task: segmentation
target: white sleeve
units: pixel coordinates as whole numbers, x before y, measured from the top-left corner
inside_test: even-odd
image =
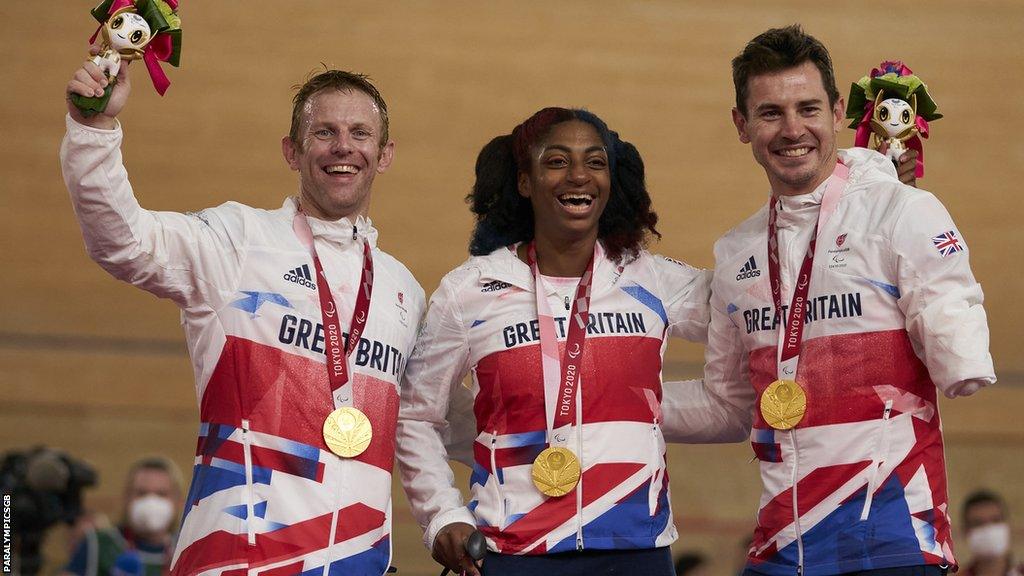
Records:
[[[709,384],[718,383],[706,379],[665,382],[662,387],[662,430],[667,442],[705,443],[742,441],[749,436],[750,422],[749,409],[743,410],[735,405],[739,400],[729,399],[722,394],[731,391],[728,387],[710,388]],[[665,300],[665,308],[669,321],[669,335],[710,345],[709,324],[714,314],[710,300],[713,271],[697,269],[672,259],[660,256],[654,256],[656,271],[663,294],[669,295]],[[735,359],[745,359],[744,355],[736,355]],[[740,343],[736,334],[736,344]],[[725,321],[731,324],[727,316]]]
[[[474,515],[463,503],[461,493],[454,485],[454,476],[449,464],[445,445],[446,435],[451,441],[447,418],[460,419],[451,426],[455,431],[464,430],[461,419],[472,416],[472,403],[454,402],[463,414],[449,414],[452,402],[468,369],[469,345],[457,298],[449,278],[445,278],[431,298],[425,322],[406,368],[401,389],[401,401],[396,436],[396,454],[403,484],[414,516],[424,530],[424,542],[430,550],[437,532],[446,525],[457,522],[475,525]],[[467,407],[470,411],[468,415],[463,412]],[[464,400],[464,395],[455,398]]]
[[[474,465],[473,446],[477,436],[477,428],[474,410],[475,394],[471,389],[463,384],[452,386],[448,409],[445,418],[448,426],[443,435],[444,444],[449,459],[463,464],[470,468]]]
[[[664,297],[663,303],[667,319],[669,336],[682,338],[694,342],[703,343],[707,341],[707,328],[709,320],[709,309],[708,304],[710,293],[711,271],[694,268],[682,262],[659,255],[653,255],[653,261],[658,283]]]
[[[711,317],[705,354],[704,379],[664,383],[663,388],[662,414],[664,423],[662,427],[667,441],[694,443],[739,442],[749,437],[755,393],[749,380],[748,367],[748,356],[743,348],[738,328],[725,311],[726,304],[712,291],[709,308]]]
[[[68,115],[66,119],[67,131],[59,152],[63,173],[90,257],[115,277],[144,289],[160,297],[169,298],[184,308],[205,304],[215,308],[234,292],[244,256],[244,227],[241,212],[226,206],[194,215],[143,210],[136,199],[123,165],[120,147],[122,136],[120,124],[113,130],[102,130],[78,124]]]
[[[898,303],[906,318],[906,328],[916,351],[926,366],[933,382],[948,397],[968,395],[996,380],[989,348],[989,333],[986,314],[982,304],[984,295],[970,268],[966,243],[943,205],[931,193],[922,193],[911,199],[894,225],[893,240],[900,294]]]

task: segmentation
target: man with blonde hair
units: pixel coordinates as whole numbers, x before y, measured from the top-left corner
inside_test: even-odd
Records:
[[[316,75],[300,88],[293,102],[291,129],[280,143],[287,166],[298,173],[298,192],[276,210],[263,210],[232,202],[190,214],[143,210],[135,197],[120,156],[121,127],[116,118],[129,96],[128,66],[123,64],[105,111],[85,118],[69,103],[66,136],[60,153],[64,175],[90,256],[113,275],[178,304],[194,369],[201,424],[193,472],[171,570],[173,574],[237,574],[258,569],[276,574],[315,573],[382,574],[390,567],[391,479],[399,383],[425,305],[423,291],[404,265],[376,247],[377,232],[368,217],[372,184],[391,164],[395,146],[388,136],[387,108],[377,89],[362,75],[330,69]],[[107,82],[96,65],[86,62],[68,83],[67,92],[89,96],[101,94]]]

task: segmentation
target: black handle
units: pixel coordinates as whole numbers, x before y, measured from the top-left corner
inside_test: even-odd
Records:
[[[483,559],[486,552],[486,541],[484,536],[479,530],[475,530],[468,538],[464,546],[467,553],[476,563]],[[445,567],[439,576],[445,576],[450,573],[450,569]]]
[[[465,548],[470,557],[475,561],[480,561],[483,559],[486,552],[486,541],[484,535],[479,530],[475,530],[469,537],[465,545]]]

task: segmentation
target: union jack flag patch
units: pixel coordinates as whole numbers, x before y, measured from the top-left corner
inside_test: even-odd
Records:
[[[956,231],[949,231],[933,237],[932,240],[934,246],[938,250],[942,257],[945,257],[956,252],[963,251],[965,247],[962,241],[957,236]]]

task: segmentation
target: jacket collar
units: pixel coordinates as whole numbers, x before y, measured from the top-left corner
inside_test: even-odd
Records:
[[[334,221],[324,220],[309,216],[307,218],[314,237],[329,243],[339,245],[343,247],[354,241],[368,241],[371,249],[376,248],[378,231],[374,228],[370,219],[359,215],[353,220],[347,217]],[[281,209],[291,223],[298,209],[298,198],[293,196],[285,199]]]
[[[485,284],[492,281],[499,281],[507,283],[529,292],[534,291],[534,280],[532,271],[529,265],[519,259],[515,251],[519,243],[511,246],[499,248],[486,256],[477,258],[480,271],[480,283]],[[606,254],[599,241],[596,246],[593,287],[591,291],[595,293],[603,287],[611,285],[617,276],[621,273],[619,264],[608,259]],[[548,294],[555,294],[555,290],[545,284]]]
[[[837,151],[839,158],[850,170],[848,178],[849,183],[843,192],[844,196],[849,193],[853,185],[866,179],[888,176],[897,177],[895,168],[888,158],[872,150],[864,148],[852,148]],[[797,224],[816,218],[825,190],[827,180],[816,187],[811,193],[795,196],[783,196],[779,198],[779,208],[778,223],[781,228],[791,224]]]

